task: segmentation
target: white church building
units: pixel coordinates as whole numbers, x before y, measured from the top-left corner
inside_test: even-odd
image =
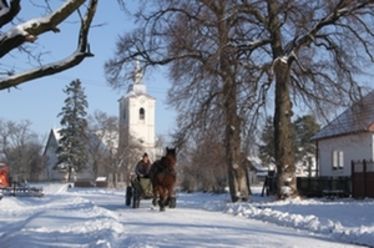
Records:
[[[143,76],[138,61],[135,70],[132,84],[129,85],[128,89],[122,97],[118,100],[119,104],[119,134],[115,135],[117,152],[125,152],[127,157],[127,162],[119,162],[118,166],[123,166],[123,169],[119,170],[116,174],[98,175],[110,178],[115,178],[114,181],[121,182],[127,181],[131,172],[136,163],[146,151],[152,161],[158,159],[156,147],[155,122],[155,112],[156,102],[155,98],[149,95],[143,80]],[[57,129],[52,129],[49,136],[44,152],[45,162],[45,170],[40,179],[48,181],[53,180],[66,180],[67,171],[56,169],[57,161],[57,152],[60,136]],[[87,174],[84,178],[77,176],[77,180],[82,180],[91,181],[95,180],[93,173],[83,173]],[[91,172],[91,162],[89,162],[85,172]],[[105,140],[101,140],[104,151],[106,146]],[[103,171],[101,174],[107,174]],[[98,135],[97,139],[101,139]],[[99,165],[105,167],[104,164]]]
[[[119,118],[120,146],[125,145],[125,146],[132,142],[144,149],[142,153],[147,152],[152,162],[156,159],[156,150],[155,119],[155,113],[156,101],[154,97],[150,96],[147,92],[146,86],[143,81],[143,76],[138,62],[137,61],[133,83],[128,88],[127,92],[119,100]]]

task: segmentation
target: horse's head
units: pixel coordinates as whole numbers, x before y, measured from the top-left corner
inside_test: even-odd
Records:
[[[173,167],[176,163],[176,148],[170,148],[166,147],[166,154],[165,156],[171,163]]]

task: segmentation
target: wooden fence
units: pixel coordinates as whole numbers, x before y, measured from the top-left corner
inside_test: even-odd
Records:
[[[360,161],[352,161],[351,164],[352,186],[352,197],[356,198],[373,197],[374,197],[374,161],[371,161],[364,160]]]
[[[347,197],[351,195],[351,177],[334,177],[321,176],[317,177],[297,177],[297,187],[300,194],[307,197],[317,197],[328,196],[339,197]]]

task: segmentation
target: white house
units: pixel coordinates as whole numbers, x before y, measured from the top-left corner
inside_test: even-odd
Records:
[[[44,170],[38,180],[47,181],[66,181],[68,176],[67,170],[61,167],[64,165],[58,164],[58,159],[57,150],[61,136],[59,132],[60,129],[56,128],[50,131],[44,151],[43,156],[45,160],[44,163],[45,165]],[[94,173],[92,167],[92,159],[88,159],[87,164],[85,169],[80,172],[75,174],[76,178],[80,180],[94,181],[95,179]],[[99,145],[98,149],[103,150],[107,149],[107,144],[106,146],[105,140],[100,139],[96,134],[90,134],[89,138],[89,142],[93,145]],[[106,136],[102,139],[107,138]]]
[[[320,176],[351,176],[351,161],[364,160],[374,160],[374,89],[360,101],[346,110],[330,123],[320,130],[313,138],[316,142],[317,148],[317,166]]]
[[[51,129],[48,138],[44,151],[43,157],[45,158],[45,165],[46,165],[39,179],[39,180],[46,181],[51,181],[49,180],[56,181],[62,181],[68,179],[64,177],[66,177],[66,173],[64,173],[55,169],[55,165],[56,166],[58,161],[57,154],[58,143],[60,139],[59,129]]]

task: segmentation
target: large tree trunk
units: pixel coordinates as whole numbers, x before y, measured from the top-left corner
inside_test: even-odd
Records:
[[[275,74],[275,79],[276,83],[275,88],[275,104],[274,129],[275,155],[278,175],[277,182],[277,193],[279,198],[283,199],[296,196],[297,192],[294,157],[293,151],[292,126],[291,122],[292,112],[292,104],[290,100],[288,85],[289,81],[289,66],[287,62],[279,58],[275,60],[273,69]]]
[[[226,119],[225,138],[225,155],[226,163],[228,167],[228,177],[230,193],[232,201],[235,202],[241,200],[246,201],[249,196],[249,190],[245,165],[241,164],[240,151],[241,140],[240,135],[240,123],[239,119],[237,115],[236,96],[236,88],[234,83],[226,81],[225,86],[227,94],[226,93],[224,104],[224,110]]]
[[[232,202],[236,202],[240,200],[246,201],[249,197],[248,179],[245,166],[241,162],[241,138],[240,133],[241,127],[240,120],[237,113],[237,89],[231,59],[231,52],[229,44],[229,32],[224,16],[225,4],[221,2],[220,10],[217,12],[220,21],[218,25],[220,49],[220,67],[222,74],[224,98],[223,102],[224,104],[224,111],[226,127],[225,128],[225,157],[228,170],[228,180],[231,198]]]
[[[277,194],[280,199],[283,199],[297,195],[294,158],[293,149],[292,128],[291,124],[292,110],[292,105],[289,94],[290,63],[287,57],[283,57],[284,51],[282,47],[281,24],[278,18],[279,8],[277,1],[267,0],[269,19],[268,29],[271,34],[272,38],[271,44],[274,62],[273,63],[273,69],[275,76],[275,102],[274,125],[274,143],[275,157],[277,169]]]

